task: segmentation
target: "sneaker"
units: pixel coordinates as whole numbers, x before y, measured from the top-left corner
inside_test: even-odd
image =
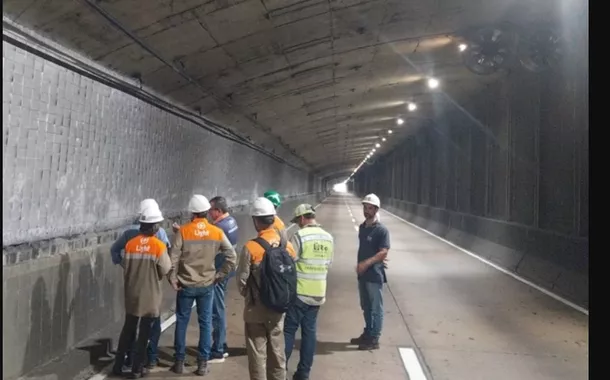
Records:
[[[146,364],[146,368],[149,370],[150,370],[154,369],[157,365],[159,363],[155,360],[151,360]]]
[[[366,351],[375,350],[379,349],[379,339],[377,338],[368,338],[360,343],[358,347],[358,350]]]
[[[182,360],[176,360],[170,370],[175,373],[178,374],[182,374],[184,371],[184,361]]]
[[[224,359],[225,358],[228,358],[229,357],[229,353],[225,351],[223,354]]]
[[[212,364],[223,363],[228,355],[217,353],[212,353],[210,357],[210,360],[208,360],[208,363]]]
[[[204,376],[208,374],[209,373],[209,369],[207,365],[208,362],[203,360],[202,360],[198,362],[197,370],[195,372],[196,375],[200,376]]]
[[[355,345],[360,345],[360,344],[368,339],[368,336],[364,333],[363,333],[357,338],[353,338],[350,340],[350,344]]]

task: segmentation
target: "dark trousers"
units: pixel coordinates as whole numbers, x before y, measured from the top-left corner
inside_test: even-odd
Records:
[[[152,328],[150,339],[147,350],[147,363],[156,363],[158,354],[158,345],[161,333],[161,322],[159,316],[155,321]],[[132,364],[132,360],[136,344],[135,337],[131,344],[128,350],[124,364],[130,368]]]
[[[147,347],[153,326],[157,318],[155,317],[138,317],[130,314],[126,314],[124,325],[119,338],[119,343],[116,355],[114,368],[116,372],[120,372],[123,366],[126,354],[129,350],[134,340],[136,341],[134,351],[132,366],[132,372],[137,373],[141,372],[145,360]]]
[[[284,329],[286,362],[289,361],[293,348],[296,333],[299,327],[301,328],[301,339],[300,358],[297,369],[297,374],[301,377],[308,378],[313,364],[316,346],[316,336],[317,318],[320,307],[308,305],[303,302],[298,298],[293,305],[291,305],[285,316]]]

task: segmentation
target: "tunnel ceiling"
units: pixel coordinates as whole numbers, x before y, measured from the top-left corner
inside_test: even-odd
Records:
[[[246,135],[262,131],[277,138],[321,174],[332,176],[352,170],[378,142],[382,143],[381,152],[389,150],[425,120],[433,119],[442,109],[432,102],[432,91],[425,85],[428,76],[440,79],[442,91],[458,103],[499,76],[475,76],[461,63],[457,35],[464,28],[491,23],[509,17],[513,19],[534,18],[548,11],[548,1],[472,0],[390,0],[384,1],[282,0],[210,1],[168,0],[48,1],[4,0],[4,16],[125,75],[140,77],[143,85],[217,122],[235,129]],[[415,102],[419,108],[414,112],[407,112],[407,102]],[[404,125],[395,124],[398,117],[404,117]]]

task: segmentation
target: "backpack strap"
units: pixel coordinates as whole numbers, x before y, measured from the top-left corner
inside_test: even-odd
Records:
[[[260,245],[265,251],[266,251],[272,248],[270,244],[264,239],[262,237],[258,237],[254,239],[253,240],[253,241]]]

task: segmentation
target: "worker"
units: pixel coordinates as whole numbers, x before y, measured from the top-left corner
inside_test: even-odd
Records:
[[[301,330],[300,360],[292,380],[308,380],[313,361],[316,345],[316,330],[317,318],[320,307],[325,303],[328,270],[332,262],[334,249],[333,237],[316,222],[314,208],[309,204],[301,204],[295,210],[291,222],[297,224],[299,229],[290,240],[297,254],[296,270],[297,274],[297,300],[290,307],[286,314],[284,330],[286,362],[289,361],[293,348],[296,333],[300,326]]]
[[[364,330],[360,337],[351,340],[351,344],[357,344],[360,350],[371,350],[379,348],[379,340],[381,335],[383,322],[383,286],[387,281],[385,270],[385,263],[390,247],[390,238],[388,229],[380,223],[377,217],[380,206],[380,199],[374,194],[367,194],[362,201],[365,220],[359,227],[359,242],[357,270],[360,301],[363,312],[365,324]]]
[[[169,282],[177,293],[176,302],[176,320],[174,341],[175,351],[175,361],[171,369],[175,373],[181,374],[184,370],[184,362],[186,354],[186,332],[194,302],[196,302],[200,333],[196,375],[205,376],[209,371],[207,363],[210,358],[212,326],[212,313],[214,294],[214,285],[224,280],[235,268],[236,254],[230,242],[222,230],[208,222],[207,215],[211,207],[210,203],[206,197],[197,194],[192,196],[187,209],[192,215],[192,221],[180,227],[174,237],[174,241],[170,253],[172,268],[168,276]],[[217,271],[215,267],[215,258],[218,252],[225,257],[224,265]]]
[[[143,366],[146,353],[146,349],[154,323],[159,319],[162,296],[161,280],[171,270],[171,264],[165,243],[156,237],[160,223],[164,218],[158,207],[153,204],[143,209],[139,220],[140,224],[139,233],[128,241],[125,247],[125,254],[121,264],[124,269],[124,298],[126,315],[124,324],[119,340],[115,363],[113,369],[114,374],[121,375],[126,354],[136,335],[136,331],[139,330],[135,347],[130,377],[135,379],[145,376],[149,370]]]
[[[113,263],[117,265],[121,264],[122,260],[122,254],[128,241],[140,234],[140,224],[139,219],[144,209],[150,206],[159,208],[158,203],[153,199],[149,198],[141,201],[138,212],[138,216],[132,225],[115,241],[111,247],[111,255]],[[151,369],[155,367],[157,363],[158,351],[158,347],[161,331],[161,322],[159,318],[154,322],[147,351],[147,368]],[[171,246],[169,239],[165,230],[159,226],[155,236],[159,239],[164,242],[168,250]],[[135,344],[135,337],[127,351],[124,364],[127,370],[132,366],[133,348]]]
[[[229,279],[235,275],[235,271],[232,271],[225,279],[215,284],[214,289],[214,297],[212,317],[212,326],[213,324],[211,355],[209,363],[222,363],[228,355],[228,348],[226,342],[226,314],[225,303],[226,289]],[[211,207],[209,213],[209,218],[215,226],[221,228],[235,250],[238,238],[238,224],[234,217],[230,215],[226,199],[220,196],[216,196],[210,200]],[[216,255],[215,264],[216,270],[219,271],[223,266],[226,258],[220,253]]]
[[[250,380],[286,380],[286,365],[284,345],[283,326],[285,312],[296,297],[296,270],[294,262],[296,254],[291,243],[286,241],[273,226],[276,212],[274,205],[266,198],[262,197],[255,200],[252,206],[251,213],[254,226],[258,234],[257,238],[246,243],[240,258],[237,274],[238,290],[245,300],[244,315],[246,343]]]
[[[278,191],[270,190],[264,193],[264,197],[270,201],[273,205],[276,211],[275,218],[273,226],[276,229],[282,234],[284,238],[287,238],[286,233],[286,227],[284,223],[277,214],[277,210],[281,204],[281,197]]]

